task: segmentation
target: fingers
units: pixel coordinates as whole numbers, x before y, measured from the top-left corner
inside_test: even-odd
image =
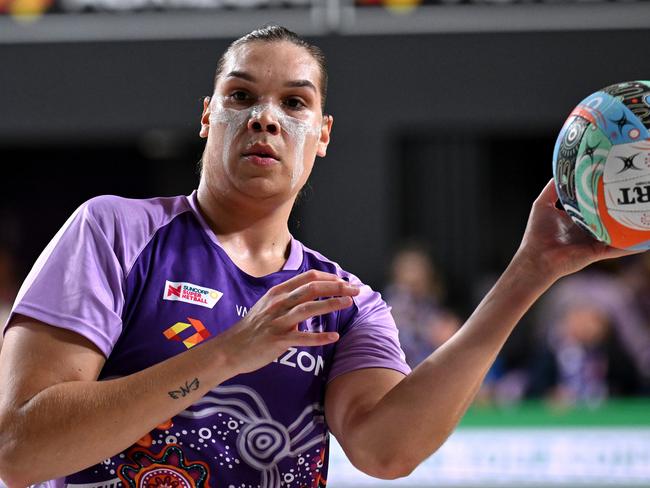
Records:
[[[271,318],[278,318],[290,314],[294,308],[304,304],[308,306],[297,309],[302,316],[301,310],[315,310],[312,316],[347,307],[352,304],[351,300],[342,302],[345,306],[329,310],[325,307],[315,305],[319,302],[331,305],[338,303],[318,299],[334,297],[352,297],[358,295],[361,289],[357,286],[353,285],[333,274],[313,270],[297,276],[273,288],[268,295],[270,299],[268,310]]]
[[[316,346],[328,344],[338,340],[339,335],[335,332],[312,333],[298,331],[296,325],[310,318],[338,311],[350,307],[353,303],[353,297],[360,293],[360,287],[351,284],[337,275],[320,271],[310,270],[274,287],[256,305],[258,309],[248,314],[245,320],[252,323],[256,323],[269,333],[266,337],[270,337],[282,344],[288,343],[294,346]],[[260,321],[253,321],[253,317],[260,317]]]
[[[552,205],[554,206],[558,198],[557,191],[555,185],[554,179],[551,178],[535,201],[535,205]]]
[[[345,282],[340,277],[334,274],[324,272],[315,270],[311,270],[298,275],[278,285],[274,286],[271,290],[276,294],[288,293],[305,284],[315,281],[338,281]]]
[[[297,346],[305,346],[305,347],[326,345],[335,342],[339,339],[339,334],[335,332],[324,332],[320,333],[296,331],[290,334],[289,339],[292,345]]]
[[[288,305],[291,306],[318,298],[323,297],[346,296],[356,296],[359,292],[359,288],[344,281],[313,281],[305,284],[293,290],[287,297]]]
[[[286,326],[297,324],[312,317],[329,313],[349,307],[353,302],[351,297],[347,296],[338,297],[315,301],[310,301],[296,306],[283,316],[277,320]]]

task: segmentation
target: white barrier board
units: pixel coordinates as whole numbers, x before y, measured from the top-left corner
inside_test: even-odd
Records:
[[[650,487],[650,428],[636,428],[554,428],[550,429],[514,428],[507,429],[477,428],[460,429],[452,435],[439,451],[429,458],[408,477],[391,481],[378,480],[361,473],[350,464],[338,443],[332,437],[328,485],[334,488],[365,486],[456,487],[567,487]]]

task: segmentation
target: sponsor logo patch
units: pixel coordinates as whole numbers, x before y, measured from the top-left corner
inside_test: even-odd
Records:
[[[222,292],[190,283],[180,282],[172,282],[167,280],[164,287],[163,300],[178,301],[201,306],[212,309],[224,294]]]
[[[189,323],[178,322],[167,329],[162,334],[169,340],[181,342],[189,349],[211,336],[209,331],[200,320],[188,317]],[[182,338],[180,334],[191,327],[195,333],[193,334],[189,331],[191,335],[185,339]]]

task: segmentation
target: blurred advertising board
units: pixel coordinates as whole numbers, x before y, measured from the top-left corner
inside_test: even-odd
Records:
[[[614,402],[595,408],[581,408],[566,410],[557,410],[542,404],[531,403],[505,409],[497,408],[472,408],[459,427],[439,450],[422,464],[408,477],[390,481],[376,480],[360,472],[350,464],[339,444],[332,438],[328,484],[337,487],[391,487],[538,488],[609,488],[650,487],[650,400],[633,400],[628,402]]]

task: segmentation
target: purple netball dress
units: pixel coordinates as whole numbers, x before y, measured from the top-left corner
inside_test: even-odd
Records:
[[[136,200],[105,196],[89,200],[74,213],[38,259],[20,291],[13,311],[78,333],[92,341],[108,357],[99,380],[127,376],[212,339],[239,321],[269,288],[309,269],[326,270],[361,286],[359,279],[292,238],[289,258],[281,271],[262,277],[252,277],[234,265],[199,212],[196,192],[189,196]],[[80,472],[43,484],[48,487],[163,487],[278,488],[324,487],[327,479],[328,429],[324,417],[324,400],[327,383],[341,374],[361,368],[389,368],[408,374],[393,318],[380,295],[364,285],[351,307],[300,323],[301,330],[340,332],[338,343],[316,347],[292,347],[270,364],[254,372],[239,375],[215,387],[191,407],[164,423],[126,450]]]

